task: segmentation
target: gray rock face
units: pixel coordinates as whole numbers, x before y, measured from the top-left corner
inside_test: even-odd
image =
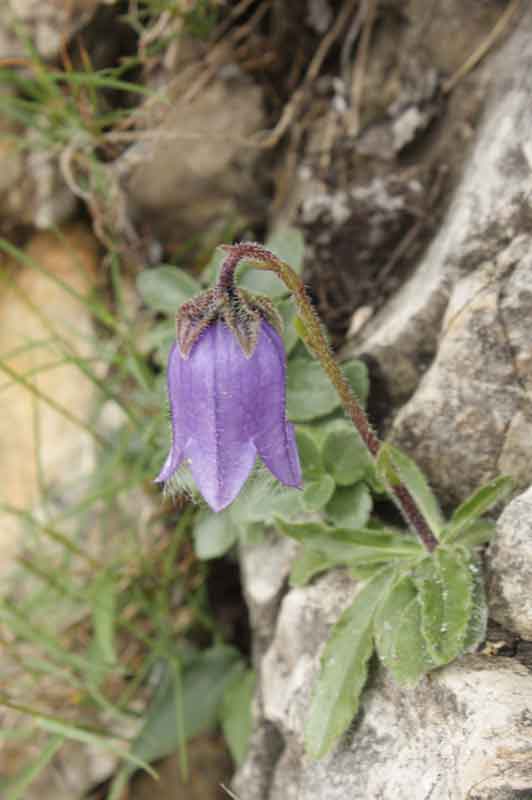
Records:
[[[469,656],[447,668],[433,673],[415,689],[402,689],[393,684],[381,668],[375,669],[363,698],[362,710],[348,733],[329,757],[314,763],[304,755],[303,738],[311,691],[318,669],[320,652],[331,625],[353,598],[357,586],[341,571],[333,571],[309,587],[291,590],[283,599],[274,638],[260,668],[262,721],[260,729],[263,743],[274,741],[273,729],[282,733],[284,748],[279,758],[264,764],[264,750],[255,749],[235,781],[235,789],[242,800],[347,800],[355,797],[385,800],[453,800],[500,800],[520,797],[519,791],[532,792],[532,772],[526,762],[532,728],[532,678],[525,666],[506,658],[485,655]],[[263,783],[257,783],[257,758],[262,758],[259,774]]]
[[[461,500],[478,484],[502,470],[511,473],[523,488],[530,480],[531,431],[532,295],[529,289],[532,277],[531,240],[525,213],[532,195],[529,131],[532,124],[532,109],[528,99],[532,87],[530,51],[527,47],[532,27],[530,14],[501,55],[501,70],[493,99],[477,139],[462,182],[444,224],[415,274],[383,313],[371,323],[370,335],[361,348],[377,358],[392,387],[403,381],[405,359],[420,375],[427,346],[433,343],[437,354],[410,401],[402,408],[393,425],[392,438],[418,460],[446,502]]]
[[[532,776],[523,759],[527,746],[523,740],[530,731],[529,705],[532,699],[532,683],[526,668],[499,659],[500,665],[491,664],[488,658],[470,657],[462,663],[437,673],[415,690],[399,690],[380,675],[366,695],[360,718],[351,733],[330,757],[317,763],[305,761],[294,767],[296,749],[290,744],[277,767],[269,800],[345,800],[349,798],[375,798],[401,800],[448,800],[517,798],[519,791],[532,791]]]
[[[528,14],[497,61],[501,68],[493,70],[496,80],[488,110],[477,136],[461,182],[444,222],[412,277],[364,330],[364,339],[355,343],[356,350],[375,356],[389,383],[392,397],[401,400],[413,388],[411,378],[416,375],[419,381],[426,361],[436,351],[445,331],[441,326],[447,303],[456,281],[478,269],[485,271],[487,264],[493,264],[499,253],[515,236],[529,232],[524,212],[532,194],[530,175],[532,161],[529,134],[532,118],[532,108],[528,100],[532,86],[531,59],[529,45],[532,23]]]
[[[510,472],[523,487],[532,483],[532,242],[528,210],[532,197],[530,133],[532,126],[532,12],[528,9],[496,64],[494,93],[448,216],[412,278],[386,307],[362,329],[359,349],[376,357],[398,404],[414,392],[393,423],[392,438],[417,459],[445,502],[454,503],[499,471]],[[282,600],[270,644],[260,663],[257,730],[271,743],[281,736],[283,749],[261,764],[256,744],[234,782],[241,800],[518,800],[532,799],[531,736],[532,674],[520,659],[500,657],[491,646],[430,674],[415,690],[399,688],[375,662],[359,713],[348,733],[327,758],[312,763],[304,753],[304,725],[321,652],[330,627],[350,601],[357,587],[337,570],[303,589],[290,590]],[[499,623],[525,639],[532,639],[532,493],[531,489],[514,501],[501,517],[497,538],[489,554],[491,614]],[[251,586],[254,572],[246,571],[245,582]],[[336,209],[340,225],[345,209]]]
[[[203,233],[213,222],[243,215],[249,219],[257,209],[257,189],[251,177],[260,150],[242,144],[264,126],[261,92],[257,86],[234,75],[220,74],[190,97],[184,86],[174,92],[168,87],[171,106],[165,105],[162,117],[158,118],[156,108],[151,119],[148,108],[146,114],[148,132],[120,158],[115,167],[127,191],[133,217],[142,219],[162,241],[175,243],[194,234]]]
[[[59,52],[64,40],[90,19],[100,0],[69,0],[69,2],[56,2],[56,0],[7,0],[0,10],[0,57],[5,58],[19,57],[24,55],[24,48],[14,32],[13,21],[24,25],[40,55],[46,59],[54,58]]]
[[[500,471],[510,472],[522,486],[531,480],[529,464],[532,442],[523,435],[532,416],[531,397],[529,393],[532,331],[532,293],[526,288],[532,278],[532,240],[525,234],[515,240],[496,257],[481,264],[474,271],[456,282],[444,317],[437,355],[410,402],[401,409],[394,423],[392,438],[416,457],[443,498],[450,503],[458,501]]]
[[[243,545],[240,549],[240,562],[245,593],[252,628],[255,632],[254,643],[255,658],[258,663],[271,642],[275,629],[275,624],[280,602],[296,550],[296,542],[287,538],[271,533],[258,545]]]
[[[532,639],[532,605],[530,595],[530,588],[532,584],[532,487],[508,505],[498,521],[497,535],[491,547],[490,558],[490,606],[492,618],[524,639]]]

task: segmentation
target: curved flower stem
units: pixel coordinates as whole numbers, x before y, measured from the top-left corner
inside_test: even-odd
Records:
[[[293,295],[297,305],[299,314],[299,333],[319,361],[337,391],[344,409],[373,458],[377,457],[381,444],[342,371],[335,359],[318,317],[314,310],[306,292],[303,282],[294,270],[270,251],[258,244],[245,243],[223,246],[228,255],[221,267],[218,285],[229,291],[234,284],[234,273],[240,261],[244,259],[255,268],[274,272],[284,283]],[[395,500],[408,524],[417,535],[429,553],[438,546],[438,541],[423,516],[410,492],[403,483],[387,487]]]

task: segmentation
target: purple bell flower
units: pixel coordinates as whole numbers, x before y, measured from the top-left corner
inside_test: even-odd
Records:
[[[156,482],[167,482],[183,463],[187,463],[202,495],[214,511],[220,511],[234,500],[252,471],[258,455],[274,476],[287,486],[301,487],[301,471],[293,427],[286,419],[285,403],[286,359],[281,336],[264,317],[258,319],[251,354],[245,352],[235,333],[222,318],[217,317],[203,328],[185,353],[178,340],[173,346],[169,356],[167,375],[173,437],[171,450]]]

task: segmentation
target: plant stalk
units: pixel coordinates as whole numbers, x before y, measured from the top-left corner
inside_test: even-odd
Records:
[[[272,271],[282,280],[294,297],[299,313],[299,333],[319,361],[338,393],[344,410],[353,423],[359,435],[373,458],[377,458],[381,445],[380,441],[373,431],[365,413],[358,401],[334,356],[323,330],[319,319],[313,308],[301,279],[293,269],[270,251],[258,244],[244,242],[239,244],[223,246],[228,255],[221,267],[218,286],[228,291],[234,284],[234,275],[239,262],[244,259],[255,268]],[[409,526],[419,538],[428,552],[432,552],[438,545],[438,541],[423,516],[410,492],[403,483],[387,487],[388,491],[397,504]]]

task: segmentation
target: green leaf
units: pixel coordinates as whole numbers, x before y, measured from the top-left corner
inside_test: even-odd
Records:
[[[281,259],[290,265],[297,273],[301,272],[303,262],[304,242],[301,232],[295,228],[285,227],[280,227],[267,239],[265,246]],[[244,260],[238,272],[238,284],[243,287],[253,292],[267,295],[273,298],[284,297],[290,293],[284,282],[271,271],[262,270],[254,268]]]
[[[194,278],[182,270],[176,267],[167,265],[143,271],[139,274],[136,281],[137,289],[146,305],[156,311],[171,313],[175,313],[184,302],[200,292],[203,288]]]
[[[368,528],[356,530],[329,527],[320,522],[291,523],[277,517],[274,521],[281,532],[303,543],[306,547],[322,553],[326,558],[339,564],[354,565],[360,563],[373,563],[398,559],[410,559],[418,557],[424,553],[421,545],[414,537],[384,530],[377,530]]]
[[[480,519],[475,519],[458,534],[459,538],[449,535],[446,538],[445,534],[449,532],[446,527],[442,540],[445,544],[453,544],[471,550],[477,547],[490,542],[496,533],[496,523],[490,520]]]
[[[246,755],[252,728],[252,704],[256,682],[256,675],[254,670],[242,668],[234,671],[234,678],[226,687],[221,705],[220,718],[225,739],[229,747],[232,756],[237,766],[242,764]]]
[[[335,483],[341,486],[348,486],[360,481],[371,468],[373,464],[372,459],[356,431],[347,422],[339,421],[330,427],[331,428],[325,439],[322,454],[324,467],[334,479]]]
[[[287,413],[290,420],[297,422],[306,422],[327,415],[341,404],[333,386],[323,371],[319,363],[304,357],[294,357],[288,362],[287,379]]]
[[[96,577],[92,585],[92,613],[94,632],[94,641],[101,659],[109,665],[115,664],[117,660],[115,645],[116,599],[117,584],[113,574],[108,570]]]
[[[457,540],[469,525],[507,497],[512,492],[514,485],[511,478],[504,476],[500,476],[475,492],[455,510],[447,527],[445,541],[449,542]]]
[[[386,594],[390,584],[392,573],[384,569],[360,590],[351,606],[345,611],[333,627],[322,656],[320,672],[314,691],[305,732],[307,748],[312,757],[319,758],[326,754],[350,724],[358,709],[360,695],[367,678],[368,662],[373,650],[372,635],[372,621],[374,612]]]
[[[327,559],[322,553],[317,550],[303,548],[293,562],[288,584],[292,587],[304,586],[315,576],[338,565],[337,561]]]
[[[366,364],[359,360],[352,360],[342,364],[342,369],[354,393],[362,406],[365,407],[369,392],[369,379],[368,370]]]
[[[414,461],[401,451],[386,442],[380,448],[377,459],[377,469],[385,482],[393,486],[401,482],[406,486],[436,538],[440,538],[445,522],[437,500],[428,484],[426,479],[421,471]]]
[[[283,338],[284,345],[287,356],[292,352],[298,341],[299,337],[294,323],[296,318],[296,309],[292,298],[287,298],[276,302],[276,307],[282,318],[284,323]]]
[[[218,277],[221,266],[227,255],[227,253],[222,249],[216,246],[209,261],[202,272],[201,277],[202,282],[210,286],[214,284]]]
[[[223,646],[216,646],[194,657],[183,671],[181,692],[176,692],[175,671],[168,663],[165,674],[149,706],[144,724],[131,749],[132,754],[149,763],[173,753],[178,749],[183,735],[188,739],[215,725],[218,717],[218,712],[226,687],[233,677],[233,670],[237,668],[240,662],[239,654],[234,648]],[[181,695],[183,705],[182,714],[178,715],[175,700]],[[181,732],[177,721],[181,715],[185,728]]]
[[[413,578],[418,591],[421,613],[421,629],[431,660],[437,665],[447,664],[463,652],[466,635],[469,627],[473,606],[473,577],[470,563],[463,552],[447,550],[440,546],[433,554],[422,561],[415,572]]]
[[[301,502],[304,509],[309,512],[319,511],[328,503],[334,493],[335,487],[334,481],[330,475],[322,475],[319,479],[312,481],[306,483],[301,496]]]
[[[304,249],[305,245],[303,235],[299,229],[289,226],[278,226],[268,237],[265,244],[266,248],[270,250],[279,258],[289,264],[296,273],[301,274],[303,267]]]
[[[484,576],[480,560],[472,558],[469,564],[473,580],[472,607],[468,628],[465,636],[463,648],[464,652],[474,652],[486,637],[488,617],[488,607],[485,588]]]
[[[336,488],[331,500],[328,503],[325,510],[327,517],[337,526],[343,528],[350,528],[357,529],[362,528],[368,523],[372,508],[372,498],[369,490],[365,483],[359,482],[353,486]]]
[[[298,427],[296,430],[296,440],[304,481],[316,480],[323,476],[324,470],[320,450],[315,439],[309,432],[302,430]]]
[[[302,513],[300,498],[302,493],[298,489],[281,487],[277,484],[272,484],[264,480],[250,480],[227,511],[218,512],[227,515],[240,527],[262,523],[272,523],[276,515],[288,520]]]
[[[371,579],[375,575],[385,566],[394,562],[386,561],[379,561],[370,564],[363,563],[357,564],[348,568],[348,572],[355,580],[364,581]],[[401,562],[401,566],[406,566],[404,562]]]
[[[402,576],[395,584],[375,615],[375,642],[379,658],[399,684],[416,684],[422,675],[435,666],[428,655],[425,641],[421,632],[421,609],[415,584],[408,576]]]
[[[238,536],[238,529],[232,519],[230,509],[216,513],[208,511],[201,514],[193,530],[195,551],[199,559],[206,560],[216,558],[222,555],[230,549],[236,541]]]

